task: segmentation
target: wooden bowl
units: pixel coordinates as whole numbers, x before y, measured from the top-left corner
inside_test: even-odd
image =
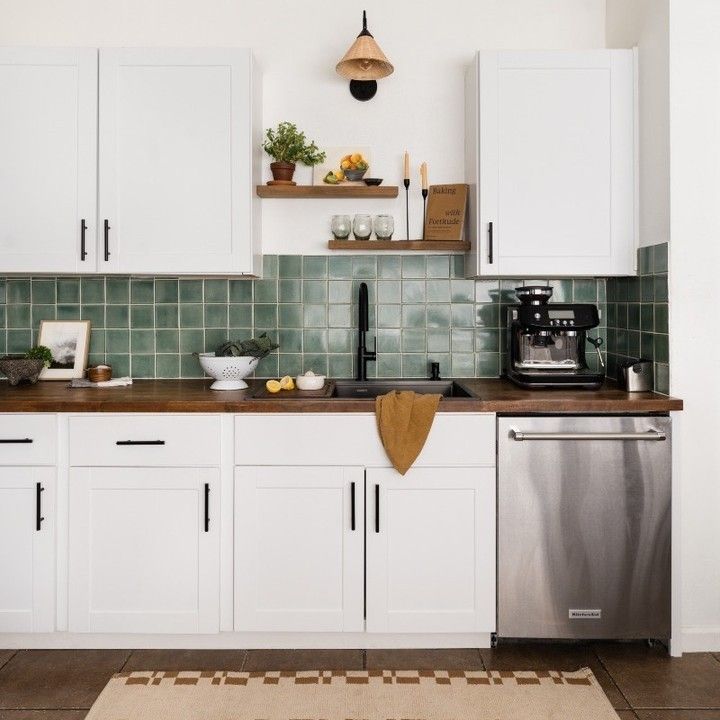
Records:
[[[88,368],[87,373],[88,379],[92,382],[102,382],[110,380],[112,377],[112,368],[109,366],[100,366]]]

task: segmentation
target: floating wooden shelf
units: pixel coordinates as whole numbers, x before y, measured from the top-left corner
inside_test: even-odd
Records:
[[[258,185],[256,189],[257,195],[262,198],[344,198],[394,198],[398,196],[398,186],[370,186],[358,185],[336,186],[309,186],[297,185],[293,186],[281,185]]]
[[[461,253],[470,251],[470,243],[463,241],[431,241],[415,240],[407,241],[403,240],[393,241],[367,241],[345,240],[330,240],[327,247],[332,250],[356,250],[379,251],[416,251],[420,252],[435,251],[442,251],[450,253]]]

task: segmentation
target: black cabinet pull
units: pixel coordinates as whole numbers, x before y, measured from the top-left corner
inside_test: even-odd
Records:
[[[354,531],[356,530],[356,521],[355,514],[356,516],[355,495],[355,482],[351,482],[351,530]]]
[[[87,226],[84,217],[81,221],[81,240],[80,257],[81,261],[85,261],[87,255],[86,246],[86,234]]]
[[[375,533],[380,533],[380,488],[379,484],[375,484]]]
[[[0,438],[0,444],[33,444],[33,439],[31,438]]]
[[[209,500],[210,488],[209,483],[205,483],[204,486],[204,532],[209,532],[210,517],[209,514]]]
[[[106,262],[109,261],[110,254],[109,247],[109,233],[110,227],[108,219],[104,219],[104,258]]]
[[[161,446],[165,445],[165,440],[118,440],[115,445],[122,446]]]
[[[42,515],[42,509],[41,494],[44,490],[40,482],[36,482],[36,531],[41,531],[41,522],[45,519]]]
[[[494,260],[493,259],[494,254],[493,241],[493,222],[489,222],[488,227],[488,264],[493,264]]]

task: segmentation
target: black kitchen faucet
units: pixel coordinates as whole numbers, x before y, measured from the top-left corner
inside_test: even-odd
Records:
[[[358,306],[358,339],[356,371],[356,380],[361,381],[367,380],[367,361],[376,361],[377,351],[377,337],[374,338],[374,351],[368,350],[366,346],[366,334],[369,328],[369,313],[368,288],[366,283],[362,282],[359,287]]]

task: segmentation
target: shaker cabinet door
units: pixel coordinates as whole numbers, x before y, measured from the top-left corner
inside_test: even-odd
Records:
[[[28,467],[1,467],[0,475],[0,632],[51,632],[54,628],[55,587],[55,469],[51,467],[38,468]]]
[[[566,275],[626,275],[635,273],[635,102],[634,59],[632,50],[596,50],[591,51],[511,52],[480,52],[475,67],[469,71],[466,84],[468,106],[467,171],[474,194],[470,204],[473,247],[469,274],[520,277],[556,277]]]
[[[69,630],[76,632],[141,633],[211,633],[219,631],[219,470],[204,468],[70,468],[69,529]]]
[[[441,632],[445,633],[492,632],[495,628],[495,468],[413,468],[403,477],[393,469],[368,469],[367,474],[367,631],[381,633]]]
[[[0,48],[0,273],[36,273],[95,272],[95,259],[97,143],[97,49]]]
[[[363,631],[364,471],[360,468],[326,467],[236,467],[235,475],[235,630],[240,631],[287,631],[294,632]]]
[[[252,221],[253,203],[252,154],[257,143],[252,134],[251,114],[258,112],[252,97],[252,64],[250,51],[238,49],[124,49],[100,49],[100,98],[98,264],[102,272],[222,274],[253,272]]]

